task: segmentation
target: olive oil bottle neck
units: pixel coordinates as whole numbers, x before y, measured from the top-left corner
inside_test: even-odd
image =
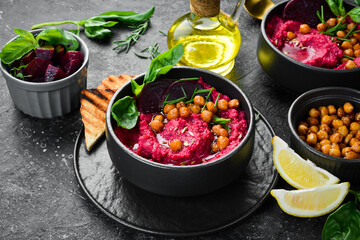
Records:
[[[192,13],[200,17],[214,17],[218,15],[220,11],[220,0],[190,0],[190,9]]]

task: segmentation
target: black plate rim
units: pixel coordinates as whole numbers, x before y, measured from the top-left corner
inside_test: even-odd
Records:
[[[78,156],[77,152],[81,144],[79,144],[82,140],[84,131],[85,130],[81,129],[78,135],[75,143],[74,152],[74,169],[76,177],[80,186],[82,190],[95,206],[102,212],[113,220],[125,226],[145,233],[159,235],[163,236],[178,237],[190,237],[208,235],[223,230],[232,226],[246,218],[259,208],[267,198],[274,187],[278,181],[279,177],[277,170],[274,171],[274,175],[271,183],[269,186],[268,190],[262,197],[247,213],[243,215],[239,218],[235,220],[222,225],[216,228],[213,228],[209,230],[182,233],[176,232],[161,231],[155,230],[150,229],[133,224],[125,221],[116,216],[100,205],[87,189],[82,181],[79,171],[77,162]],[[253,108],[257,116],[262,119],[272,135],[272,137],[276,135],[273,129],[270,124],[264,116],[255,108]]]

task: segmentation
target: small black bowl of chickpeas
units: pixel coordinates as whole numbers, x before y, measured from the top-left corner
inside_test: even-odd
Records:
[[[285,7],[290,1],[284,1],[271,8],[264,17],[261,24],[261,33],[259,34],[257,48],[257,58],[262,68],[273,81],[287,89],[300,93],[316,88],[332,86],[347,87],[360,89],[360,81],[357,81],[360,71],[359,61],[360,51],[360,34],[357,32],[355,23],[343,23],[341,18],[332,17],[324,19],[326,28],[320,29],[321,23],[319,19],[319,27],[316,25],[312,26],[308,24],[304,23],[300,25],[299,29],[295,30],[288,28],[276,26],[269,27],[269,23],[273,24],[275,16],[281,18]],[[338,20],[345,26],[333,36],[329,36],[333,44],[338,44],[338,49],[331,48],[332,44],[325,44],[323,39],[318,43],[315,50],[315,45],[307,46],[306,38],[299,38],[298,35],[312,35],[315,30],[323,35],[327,35],[323,31],[329,30]],[[281,34],[284,39],[280,40],[274,39],[273,35],[269,35],[269,31],[273,31],[273,29],[281,29],[288,34]],[[330,53],[336,51],[336,65],[330,64]],[[348,12],[355,4],[344,2],[344,6]],[[319,57],[315,60],[308,60],[314,55]],[[326,48],[328,52],[326,56],[321,57]],[[296,10],[299,14],[304,11]],[[295,38],[294,32],[299,33]],[[316,8],[313,12],[316,16]],[[316,40],[309,40],[310,43]],[[302,30],[303,26],[306,29]],[[310,3],[309,6],[314,4]]]
[[[291,132],[291,146],[297,153],[305,159],[311,160],[318,166],[328,170],[343,181],[349,181],[353,184],[360,184],[360,91],[348,88],[332,87],[327,88],[320,88],[308,91],[297,98],[289,109],[288,120]]]

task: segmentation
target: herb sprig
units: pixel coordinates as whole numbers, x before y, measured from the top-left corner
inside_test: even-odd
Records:
[[[161,50],[159,50],[159,48],[158,43],[155,43],[155,44],[142,50],[141,49],[141,53],[137,53],[138,52],[134,51],[134,54],[139,57],[142,58],[149,59],[147,58],[153,59],[159,55],[160,53],[161,55]],[[143,53],[146,52],[150,55],[143,55],[142,52]]]
[[[138,40],[146,31],[149,28],[150,24],[150,20],[146,20],[146,21],[137,25],[130,25],[129,28],[134,29],[125,39],[126,40],[120,40],[112,42],[117,45],[117,46],[112,49],[115,50],[119,53],[125,50],[125,51],[127,54],[131,46],[135,44]]]

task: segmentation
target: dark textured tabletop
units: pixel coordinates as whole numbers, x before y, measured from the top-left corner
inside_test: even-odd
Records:
[[[75,176],[73,165],[75,140],[82,128],[81,118],[78,109],[65,116],[47,120],[38,119],[27,116],[15,108],[6,85],[5,79],[1,76],[0,83],[0,239],[174,239],[170,237],[151,235],[128,228],[114,221],[97,209],[87,198],[80,187]],[[158,31],[167,32],[170,26],[176,19],[189,11],[189,0],[109,0],[105,1],[91,0],[66,0],[62,1],[48,0],[0,0],[0,46],[4,46],[7,41],[16,35],[12,29],[19,28],[29,30],[33,24],[52,21],[85,19],[107,11],[116,10],[142,12],[154,5],[156,9],[154,15],[151,19],[152,25],[148,31],[133,48],[139,51],[157,42],[162,50],[167,50],[166,37]],[[257,39],[261,22],[253,18],[243,9],[238,23],[242,38],[241,48],[236,58],[235,68],[230,78],[236,82],[247,95],[253,104],[269,122],[278,136],[289,142],[289,128],[287,124],[287,112],[292,102],[298,95],[282,88],[266,75],[258,63],[256,56]],[[279,207],[273,197],[269,196],[260,208],[244,220],[215,234],[198,237],[202,239],[320,239],[322,228],[327,216],[316,218],[298,218],[287,215]],[[95,87],[110,74],[138,74],[146,71],[151,60],[137,58],[132,52],[119,54],[111,49],[114,47],[113,41],[125,38],[130,30],[117,28],[110,40],[102,41],[88,40],[82,31],[80,35],[89,47],[90,55],[88,74],[88,88]],[[221,0],[221,9],[226,12],[231,12],[235,6],[236,0]],[[275,188],[292,189],[287,183],[280,179]],[[67,24],[64,29],[72,29]]]

